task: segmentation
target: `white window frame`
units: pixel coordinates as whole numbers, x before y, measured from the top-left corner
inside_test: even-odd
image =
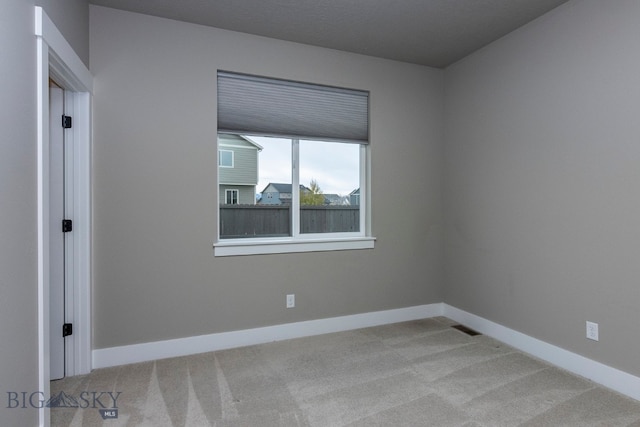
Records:
[[[235,154],[233,150],[231,150],[219,149],[219,156],[218,167],[223,168],[234,168],[235,158]],[[222,165],[222,158],[221,156],[222,152],[229,153],[231,153],[231,165]]]
[[[235,205],[239,204],[239,196],[240,194],[238,189],[225,189],[225,204],[230,205]],[[236,197],[235,196],[236,203],[228,203],[229,199],[228,195],[231,193],[235,193]],[[232,199],[233,201],[233,196]]]
[[[292,192],[292,236],[273,238],[227,239],[220,239],[219,220],[218,224],[218,239],[214,246],[214,256],[230,256],[264,254],[344,250],[367,249],[374,249],[375,238],[371,236],[369,184],[370,180],[370,145],[361,144],[359,152],[360,172],[359,182],[360,188],[360,230],[356,232],[334,233],[300,233],[299,214],[300,205],[298,192]],[[299,188],[299,139],[292,138],[292,189]]]

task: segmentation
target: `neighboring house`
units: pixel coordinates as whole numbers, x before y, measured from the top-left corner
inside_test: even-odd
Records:
[[[360,205],[360,188],[354,190],[350,193],[348,197],[349,201],[349,204],[353,206]]]
[[[327,205],[334,205],[332,206],[341,205],[349,205],[349,201],[348,197],[337,195],[339,194],[323,194],[325,200],[324,204]]]
[[[218,136],[219,204],[256,204],[256,186],[258,182],[258,153],[262,150],[261,146],[255,143],[248,138],[238,135],[222,134]]]
[[[291,204],[292,200],[292,184],[278,183],[269,183],[263,190],[261,193],[262,196],[258,203],[261,204],[275,204],[273,205]],[[312,191],[304,185],[300,185],[300,190],[304,192]]]

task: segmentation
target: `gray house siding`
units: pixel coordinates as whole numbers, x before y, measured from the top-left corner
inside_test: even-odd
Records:
[[[292,184],[274,183],[269,183],[263,190],[261,194],[260,204],[271,204],[273,205],[292,204]],[[308,192],[311,190],[303,185],[299,185],[299,191]]]
[[[232,167],[218,166],[219,188],[219,202],[224,205],[226,201],[225,190],[230,189],[235,189],[239,190],[238,204],[255,204],[256,200],[255,187],[258,181],[258,158],[259,146],[256,145],[239,136],[233,135],[218,135],[218,152],[229,151],[233,153]]]
[[[270,183],[262,192],[262,196],[260,200],[260,204],[268,204],[279,205],[285,202],[280,198],[285,199],[288,197],[289,202],[291,198],[291,186],[289,183],[288,193],[281,193],[277,187]]]
[[[361,204],[360,203],[360,189],[358,188],[350,193],[349,196],[349,204],[353,206]]]
[[[238,204],[255,204],[256,201],[255,196],[255,186],[233,185],[220,185],[219,204],[225,204],[226,191],[225,190],[229,189],[233,189],[238,190]]]
[[[226,141],[222,140],[219,143],[219,151],[229,150],[233,152],[233,167],[219,167],[219,175],[220,183],[233,183],[251,185],[255,185],[258,180],[257,162],[258,150],[254,147],[233,146],[225,144]]]

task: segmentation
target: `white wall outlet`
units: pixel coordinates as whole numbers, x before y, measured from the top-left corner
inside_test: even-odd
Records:
[[[287,294],[286,297],[286,308],[294,308],[295,306],[295,294]]]
[[[599,338],[598,323],[590,322],[591,321],[586,321],[586,338],[596,341],[599,341]]]

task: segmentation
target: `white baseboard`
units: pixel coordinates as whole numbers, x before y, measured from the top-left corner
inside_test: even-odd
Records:
[[[356,329],[438,316],[443,315],[443,303],[411,307],[307,321],[250,329],[183,338],[92,350],[93,369],[188,355],[277,341]]]
[[[283,340],[343,331],[439,316],[444,316],[527,353],[637,400],[640,400],[640,378],[529,336],[444,303],[439,303],[412,307],[300,322],[236,331],[101,349],[92,350],[93,369],[101,368],[201,353]]]
[[[569,351],[508,328],[488,320],[443,303],[443,315],[470,328],[503,342],[524,352],[532,355],[575,374],[579,375],[634,399],[640,400],[640,378]]]

